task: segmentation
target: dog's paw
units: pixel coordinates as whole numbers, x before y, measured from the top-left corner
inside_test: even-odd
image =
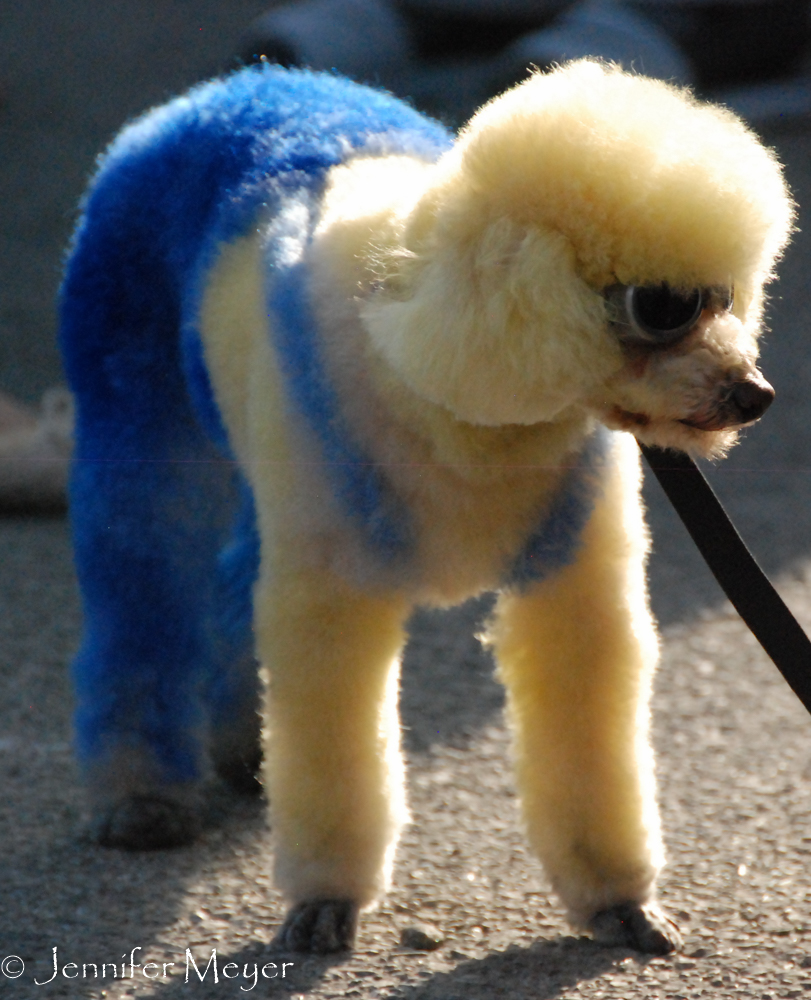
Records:
[[[282,926],[272,942],[272,947],[278,950],[326,954],[349,950],[353,946],[358,922],[359,906],[353,900],[339,899],[327,899],[299,903],[289,911]]]
[[[645,953],[662,955],[681,950],[682,940],[678,927],[660,908],[653,904],[623,903],[599,912],[590,921],[588,927],[595,941],[606,946],[626,946]]]
[[[183,846],[192,842],[200,832],[200,822],[196,811],[182,804],[153,795],[131,795],[110,806],[95,818],[91,832],[94,840],[102,846],[133,850],[153,850]]]

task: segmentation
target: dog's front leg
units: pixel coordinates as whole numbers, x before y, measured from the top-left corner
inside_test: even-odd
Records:
[[[653,902],[655,878],[663,860],[655,793],[652,752],[648,740],[648,698],[659,647],[648,606],[644,573],[647,539],[639,495],[639,462],[634,442],[618,439],[612,462],[606,470],[604,488],[586,528],[576,562],[522,594],[502,595],[493,635],[501,675],[509,690],[509,713],[514,727],[518,785],[530,840],[575,925],[591,930],[597,940],[655,953],[668,953],[681,945],[678,930]]]
[[[275,942],[278,947],[301,951],[331,952],[352,946],[359,909],[375,900],[387,887],[396,840],[406,816],[397,709],[399,653],[404,639],[403,624],[408,608],[402,598],[365,595],[326,572],[284,573],[260,589],[256,605],[260,658],[267,668],[265,770],[275,842],[276,883],[293,904]]]

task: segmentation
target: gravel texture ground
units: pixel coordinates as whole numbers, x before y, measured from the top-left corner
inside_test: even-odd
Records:
[[[4,867],[0,895],[0,995],[22,1000],[44,997],[212,998],[237,995],[455,1000],[562,998],[796,997],[811,993],[811,825],[811,721],[730,608],[707,609],[694,622],[667,627],[655,702],[655,735],[669,863],[661,884],[662,899],[686,932],[684,954],[652,960],[570,935],[538,865],[525,851],[518,821],[500,698],[489,660],[472,635],[487,603],[416,617],[404,668],[403,701],[413,818],[399,851],[394,890],[378,910],[364,918],[357,950],[350,958],[326,959],[274,954],[268,946],[283,910],[269,879],[269,834],[261,804],[213,794],[209,827],[198,846],[174,851],[132,854],[97,848],[84,838],[81,795],[70,751],[70,694],[65,667],[78,633],[78,608],[65,523],[8,521],[0,525],[4,570],[0,592],[5,613],[0,626],[4,699],[0,711],[0,840]],[[811,626],[811,567],[782,588],[807,628]],[[400,945],[402,930],[427,924],[444,943],[431,953]],[[128,965],[133,948],[141,970]]]
[[[648,489],[655,546],[651,595],[665,632],[654,727],[669,863],[661,882],[661,897],[685,930],[685,953],[666,959],[643,959],[571,936],[537,863],[525,854],[510,774],[501,695],[491,664],[473,636],[487,602],[416,616],[406,657],[402,699],[413,819],[400,848],[394,891],[375,913],[366,916],[351,959],[305,959],[271,954],[267,947],[283,911],[269,880],[269,836],[261,803],[212,794],[210,823],[199,845],[142,855],[105,850],[89,844],[83,831],[82,797],[70,751],[69,661],[79,636],[79,611],[67,529],[61,518],[0,520],[0,998],[154,996],[161,999],[256,996],[490,1000],[492,998],[614,997],[645,1000],[699,996],[771,998],[811,995],[811,721],[739,621],[720,601],[716,587],[654,486]],[[0,386],[30,400],[60,378],[53,335],[53,291],[78,198],[95,153],[127,117],[221,66],[245,24],[265,7],[262,0],[39,0],[37,4],[6,4],[0,17]],[[773,410],[711,478],[768,571],[781,575],[784,593],[811,629],[811,401],[807,347],[809,237],[801,231],[780,272],[762,366],[779,391]],[[801,207],[811,203],[811,127],[806,120],[782,124],[766,137],[777,144]],[[400,946],[402,931],[421,927],[444,942],[431,952]]]

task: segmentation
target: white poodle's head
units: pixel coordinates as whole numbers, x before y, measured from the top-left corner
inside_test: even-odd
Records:
[[[404,218],[396,243],[378,262],[383,277],[362,311],[372,342],[413,390],[469,422],[490,425],[552,421],[580,406],[611,427],[629,429],[642,441],[707,455],[720,454],[733,442],[738,429],[761,415],[774,394],[755,366],[765,284],[790,232],[793,210],[777,160],[735,116],[671,86],[584,60],[532,78],[481,108],[434,171],[429,188]]]
[[[773,400],[775,391],[756,368],[757,346],[754,325],[743,323],[734,313],[734,289],[729,285],[678,289],[666,284],[614,285],[605,292],[609,329],[621,345],[624,363],[615,374],[608,378],[587,403],[607,426],[631,431],[641,441],[704,455],[722,455],[735,440],[739,429],[759,419]]]

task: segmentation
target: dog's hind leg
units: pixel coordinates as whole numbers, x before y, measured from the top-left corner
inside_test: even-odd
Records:
[[[404,639],[403,624],[408,611],[405,600],[395,596],[371,596],[356,590],[326,572],[300,571],[265,580],[257,599],[258,649],[267,672],[265,770],[275,842],[276,883],[293,905],[274,943],[281,949],[321,952],[339,951],[352,946],[359,909],[375,900],[387,887],[396,840],[406,816],[397,709],[399,654]]]
[[[123,434],[110,436],[110,419],[99,441],[86,407],[80,399],[75,461],[71,487],[71,507],[77,568],[82,588],[85,625],[82,644],[74,665],[77,700],[76,749],[89,788],[96,838],[105,845],[152,849],[186,842],[194,836],[198,827],[199,790],[211,771],[207,747],[209,724],[204,697],[206,682],[215,667],[213,614],[216,559],[226,529],[219,506],[229,509],[231,468],[198,439],[199,430],[177,418],[144,448],[126,446]]]
[[[175,288],[157,259],[113,213],[109,224],[103,213],[78,241],[63,291],[62,345],[69,379],[76,398],[76,435],[70,492],[75,554],[83,601],[84,635],[74,666],[76,689],[76,749],[90,795],[95,835],[101,843],[130,848],[153,848],[188,842],[197,831],[200,787],[211,772],[205,688],[213,670],[217,560],[235,518],[237,493],[234,467],[208,439],[191,404],[182,367]]]
[[[574,924],[591,930],[597,940],[661,954],[680,947],[679,931],[654,903],[655,878],[663,860],[656,803],[652,753],[648,741],[648,699],[659,646],[648,607],[644,574],[647,539],[639,496],[639,462],[634,440],[620,438],[615,445],[614,459],[604,472],[604,491],[596,502],[575,562],[523,593],[509,593],[501,596],[492,633],[501,676],[507,686],[509,714],[514,727],[518,785],[529,838]]]

